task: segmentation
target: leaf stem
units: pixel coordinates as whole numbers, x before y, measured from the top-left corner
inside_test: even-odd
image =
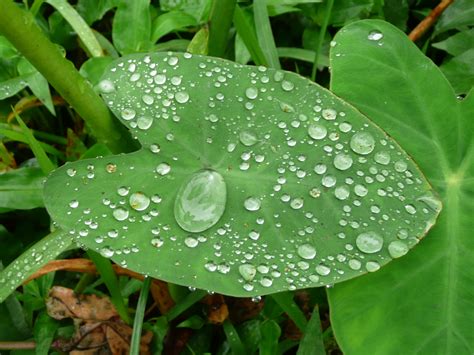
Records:
[[[0,34],[4,35],[37,69],[87,123],[93,135],[101,142],[105,144],[115,153],[133,150],[136,145],[125,128],[116,120],[112,116],[101,98],[96,94],[88,81],[82,77],[71,62],[64,58],[59,48],[46,37],[36,23],[34,17],[28,12],[21,9],[11,0],[0,0]]]
[[[408,36],[413,42],[417,40],[435,23],[438,18],[454,0],[442,0],[416,27],[412,30]]]
[[[140,352],[141,335],[142,331],[143,322],[148,295],[152,279],[149,277],[145,277],[140,294],[136,310],[134,321],[133,330],[130,348],[130,355],[138,355]]]

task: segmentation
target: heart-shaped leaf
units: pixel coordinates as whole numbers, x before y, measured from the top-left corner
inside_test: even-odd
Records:
[[[346,99],[386,129],[414,158],[440,193],[445,207],[436,226],[416,249],[405,258],[391,264],[378,273],[335,286],[329,293],[333,327],[342,351],[349,354],[472,354],[474,350],[474,300],[472,288],[474,281],[474,260],[472,256],[473,245],[474,215],[474,97],[473,92],[463,100],[458,99],[441,71],[399,30],[385,22],[372,20],[354,23],[341,30],[336,37],[331,56],[333,73],[331,86],[335,93]]]
[[[440,209],[440,203],[414,163],[391,138],[353,108],[323,88],[293,73],[259,67],[244,66],[220,59],[171,53],[132,54],[115,62],[99,85],[107,104],[140,141],[144,149],[131,154],[77,162],[60,168],[48,178],[45,189],[45,202],[52,217],[60,226],[77,234],[82,244],[131,269],[171,282],[237,296],[261,295],[285,290],[332,284],[378,269],[391,260],[405,254],[432,226]]]

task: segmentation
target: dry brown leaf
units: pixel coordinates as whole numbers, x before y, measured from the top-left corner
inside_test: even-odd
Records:
[[[103,297],[99,297],[95,295],[76,295],[72,289],[58,286],[54,286],[50,291],[46,304],[48,314],[52,317],[59,320],[66,318],[76,318],[86,320],[104,321],[119,315],[108,298]]]
[[[212,294],[214,295],[209,295],[204,298],[201,302],[207,305],[206,310],[207,316],[210,323],[215,324],[221,324],[227,319],[229,315],[229,311],[227,305],[223,296],[219,294]]]

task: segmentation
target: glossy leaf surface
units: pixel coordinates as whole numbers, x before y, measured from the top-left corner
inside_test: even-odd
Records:
[[[362,21],[348,26],[338,33],[331,55],[333,91],[353,104],[366,115],[386,129],[415,160],[442,197],[444,208],[436,226],[412,253],[405,258],[392,263],[378,273],[337,285],[329,293],[333,327],[339,344],[346,354],[402,354],[465,354],[474,352],[474,335],[472,328],[474,317],[474,300],[472,286],[474,282],[474,261],[472,257],[474,220],[474,156],[473,133],[474,98],[472,94],[463,100],[457,99],[455,93],[438,68],[401,32],[394,27],[381,21]]]
[[[441,206],[416,166],[394,141],[353,108],[322,88],[296,74],[262,67],[251,67],[213,58],[170,53],[129,55],[114,63],[99,85],[107,104],[140,141],[144,149],[130,154],[76,162],[60,168],[50,176],[45,188],[45,203],[51,215],[60,226],[79,235],[84,245],[134,270],[176,283],[237,296],[248,296],[336,283],[378,269],[396,257],[400,257],[413,247],[432,225]]]

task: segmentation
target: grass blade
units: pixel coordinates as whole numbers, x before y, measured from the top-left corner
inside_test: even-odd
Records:
[[[307,326],[307,321],[305,316],[301,310],[298,306],[293,300],[294,294],[290,292],[282,292],[284,293],[279,293],[271,295],[274,300],[284,311],[296,325],[300,330],[304,332]]]
[[[224,57],[228,42],[230,28],[232,24],[233,15],[237,0],[214,0],[211,11],[209,33],[208,52],[209,56]]]
[[[254,17],[255,21],[256,31],[260,45],[267,60],[269,66],[277,69],[281,68],[275,43],[271,27],[267,9],[267,5],[265,0],[254,0]]]
[[[289,58],[298,60],[311,63],[314,63],[315,53],[314,51],[300,48],[284,47],[278,47],[277,50],[280,58]],[[318,64],[320,66],[325,66],[325,67],[329,66],[329,57],[321,54],[319,55]]]
[[[15,113],[15,116],[24,134],[33,153],[37,159],[40,166],[45,175],[47,174],[56,168],[56,167],[51,161],[47,155],[43,148],[36,139],[30,129],[26,125],[18,114]]]
[[[319,311],[318,306],[316,306],[313,311],[311,318],[308,323],[303,337],[298,348],[297,355],[325,355],[326,353],[323,340]]]
[[[24,133],[13,130],[0,128],[0,135],[2,135],[10,140],[24,143],[29,144],[29,141]],[[42,142],[38,142],[41,147],[45,152],[55,156],[63,159],[64,158],[64,154],[63,153],[52,146],[46,143]]]
[[[316,49],[314,59],[311,78],[313,82],[314,81],[316,80],[316,77],[318,65],[319,53],[321,52],[322,44],[323,43],[327,28],[329,20],[331,16],[332,9],[334,2],[334,0],[327,0],[326,8],[325,11],[325,15],[321,28],[319,35]]]
[[[127,308],[124,302],[122,297],[121,292],[117,278],[113,270],[110,260],[91,250],[87,251],[87,253],[90,258],[96,266],[97,270],[105,284],[110,293],[111,300],[120,316],[126,323],[130,324],[131,320],[128,314]]]
[[[243,355],[246,353],[245,348],[239,336],[232,323],[227,319],[226,319],[223,324],[223,328],[232,351],[232,354],[239,355]]]
[[[259,355],[273,355],[277,353],[278,349],[278,342],[281,334],[281,330],[279,325],[273,320],[268,320],[264,322],[260,325],[261,340],[259,346]]]
[[[155,43],[162,37],[171,32],[180,30],[186,27],[193,26],[197,26],[197,22],[194,17],[184,12],[178,11],[172,11],[163,14],[157,17],[154,21],[152,27],[152,42]]]
[[[79,14],[66,0],[46,0],[46,2],[55,8],[64,18],[71,26],[77,34],[83,43],[89,53],[93,57],[98,57],[103,56],[103,52],[102,48],[99,43],[94,34],[83,18]]]
[[[73,237],[68,233],[60,230],[51,233],[47,236],[43,238],[27,250],[4,269],[0,274],[0,302],[2,302],[19,286],[30,276],[47,263],[55,258],[61,253],[69,248],[73,242]],[[28,264],[28,270],[24,267]]]
[[[199,301],[206,295],[207,295],[207,292],[203,290],[198,290],[191,292],[180,302],[173,307],[166,315],[168,322],[170,322],[177,317],[186,310]]]
[[[140,351],[141,336],[144,316],[145,312],[148,295],[152,279],[149,277],[145,277],[140,294],[136,310],[134,321],[133,330],[130,348],[130,355],[139,355]]]
[[[245,16],[245,12],[239,7],[241,6],[236,5],[234,15],[234,24],[236,28],[237,32],[242,39],[250,54],[253,60],[256,65],[261,65],[268,66],[266,58],[260,46],[258,41],[257,36],[253,27],[247,20]]]

